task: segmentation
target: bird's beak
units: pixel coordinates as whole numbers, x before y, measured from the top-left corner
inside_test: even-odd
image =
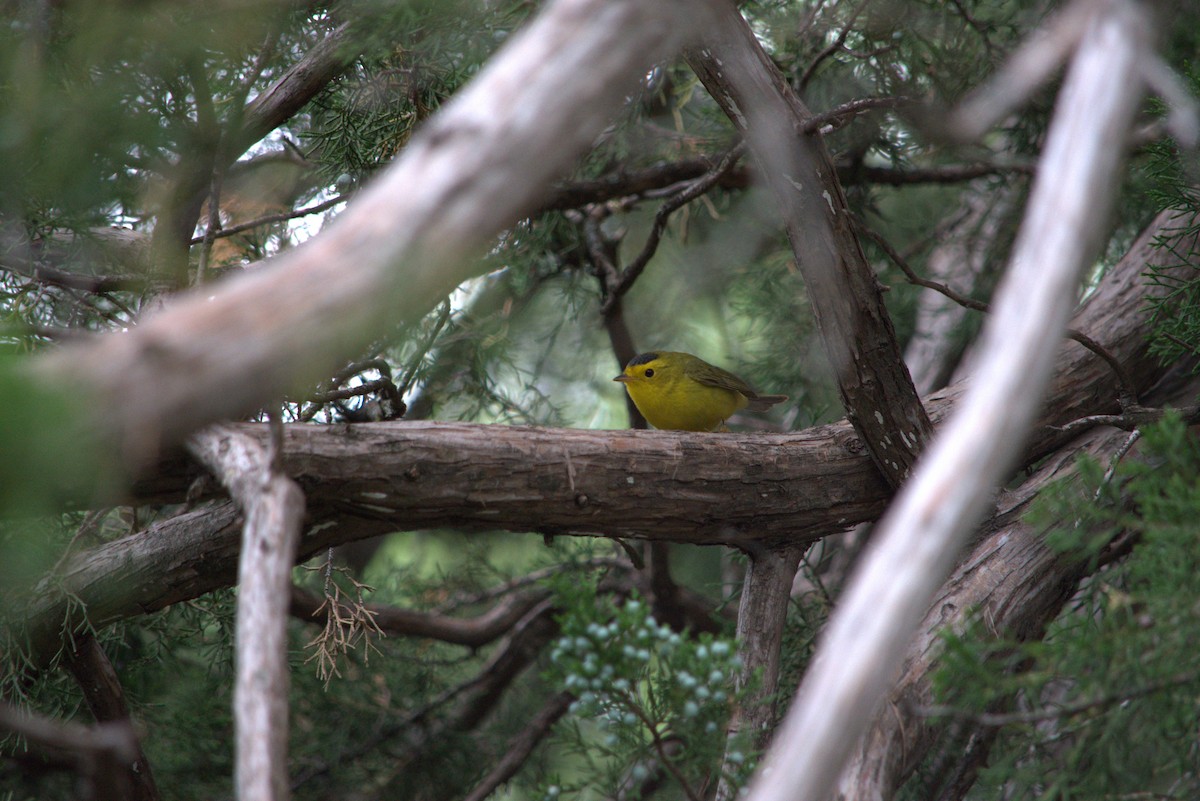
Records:
[[[632,381],[632,377],[624,374],[622,374],[613,378],[612,380],[617,382],[628,383]]]

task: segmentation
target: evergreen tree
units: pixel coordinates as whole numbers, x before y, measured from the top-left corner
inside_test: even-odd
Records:
[[[143,5],[10,3],[0,39],[0,520],[1,798],[388,798],[415,799],[774,798],[753,778],[769,747],[790,748],[780,725],[884,513],[972,382],[986,310],[1011,258],[1034,181],[1058,179],[1043,156],[1062,78],[1048,72],[1037,86],[1006,84],[1037,41],[1065,64],[1099,19],[1140,19],[1140,6],[1078,2],[1051,14],[1040,3],[766,1],[741,4],[608,2],[147,3]],[[1196,12],[1184,3],[1151,23],[1161,36],[1138,52],[1151,90],[1120,134],[1120,185],[1093,198],[1099,236],[1069,333],[1050,385],[1020,454],[904,652],[904,666],[874,717],[842,721],[857,738],[836,790],[840,798],[1196,798],[1196,536],[1195,358],[1198,330],[1194,168]],[[737,412],[724,433],[649,432],[613,377],[638,352],[690,351],[790,400],[767,413]],[[969,133],[997,87],[1019,96],[994,125]],[[1060,229],[1090,241],[1080,220],[1064,214]]]

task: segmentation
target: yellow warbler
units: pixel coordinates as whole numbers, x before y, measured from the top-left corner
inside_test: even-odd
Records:
[[[736,411],[747,406],[752,410],[761,411],[787,399],[786,395],[759,395],[742,379],[693,355],[681,352],[655,351],[635,356],[614,380],[623,383],[634,403],[648,422],[656,428],[668,430],[715,431]]]

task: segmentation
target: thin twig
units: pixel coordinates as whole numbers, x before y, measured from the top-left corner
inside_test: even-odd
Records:
[[[991,311],[988,304],[961,294],[947,285],[919,276],[904,257],[881,235],[867,226],[861,219],[855,218],[854,223],[857,229],[877,244],[901,271],[912,284],[939,292],[954,302],[967,308],[985,313]],[[1063,335],[1089,350],[1108,364],[1118,381],[1118,401],[1122,409],[1131,409],[1138,404],[1138,394],[1132,378],[1120,361],[1096,341],[1077,329],[1067,328]]]
[[[638,718],[649,735],[655,751],[658,755],[662,765],[676,780],[690,801],[701,801],[700,796],[687,780],[667,751],[667,742],[660,733],[660,727],[652,720],[648,716],[637,699],[632,697],[628,692],[613,693],[624,699],[626,708]]]
[[[448,298],[442,304],[437,321],[418,351],[410,360],[409,364],[397,386],[400,395],[407,392],[419,368],[421,362],[432,348],[441,332],[450,319],[452,308]]]
[[[1106,694],[1096,698],[1052,708],[1046,708],[1014,713],[981,713],[949,706],[938,706],[918,707],[915,711],[917,715],[924,717],[945,717],[969,721],[985,727],[1001,727],[1006,725],[1036,723],[1076,716],[1098,708],[1108,707],[1196,681],[1200,676],[1196,671],[1189,671],[1147,685],[1132,691]]]
[[[1054,427],[1054,429],[1065,434],[1076,434],[1096,426],[1104,425],[1131,431],[1140,426],[1158,421],[1169,411],[1176,411],[1189,425],[1200,421],[1200,406],[1191,406],[1171,409],[1135,406],[1116,414],[1092,415],[1076,419],[1062,426]]]
[[[803,72],[798,82],[798,90],[803,92],[812,78],[820,64],[838,52],[842,48],[847,37],[857,19],[866,8],[870,0],[865,0],[850,15],[834,41],[816,55]]]
[[[1110,459],[1110,464],[1093,496],[1093,502],[1099,502],[1103,489],[1111,482],[1121,461],[1129,452],[1142,435],[1141,429],[1134,429]]]
[[[811,134],[821,131],[824,135],[842,127],[857,115],[876,109],[893,109],[915,103],[913,98],[902,96],[897,97],[869,97],[850,101],[828,110],[814,115],[805,120],[803,129],[805,133]],[[826,126],[830,126],[829,130],[821,130]]]
[[[305,399],[309,403],[322,404],[367,395],[387,389],[393,386],[392,382],[385,377],[364,382],[356,386],[313,394]]]
[[[651,230],[641,251],[620,274],[619,279],[609,288],[609,293],[601,308],[602,314],[608,314],[618,299],[624,295],[637,279],[655,253],[670,216],[673,212],[705,193],[720,180],[723,175],[733,167],[745,152],[745,144],[743,140],[734,145],[708,173],[690,182],[672,198],[664,202],[656,212]]]
[[[1113,371],[1118,380],[1118,402],[1123,410],[1134,407],[1138,404],[1138,394],[1132,378],[1122,364],[1105,348],[1082,332],[1073,328],[1067,328],[1065,332],[1066,337],[1075,341],[1105,361]]]
[[[919,276],[904,257],[881,235],[869,227],[860,219],[855,217],[853,221],[860,233],[866,236],[876,243],[896,266],[900,268],[911,284],[939,292],[954,302],[969,309],[986,313],[989,309],[987,304],[964,295],[944,284]]]
[[[262,226],[320,213],[348,200],[348,194],[343,194],[336,197],[302,209],[268,215],[214,231],[210,238],[207,229],[203,235],[193,238],[189,241],[190,245],[202,244],[208,238],[212,240],[232,236],[250,229]]]

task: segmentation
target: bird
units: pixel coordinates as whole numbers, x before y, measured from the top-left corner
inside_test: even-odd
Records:
[[[786,400],[787,395],[759,395],[744,380],[691,354],[671,351],[651,351],[635,356],[613,380],[622,383],[639,411],[652,426],[662,430],[703,431],[725,430],[722,424],[737,410],[748,407],[755,411],[762,411]]]

